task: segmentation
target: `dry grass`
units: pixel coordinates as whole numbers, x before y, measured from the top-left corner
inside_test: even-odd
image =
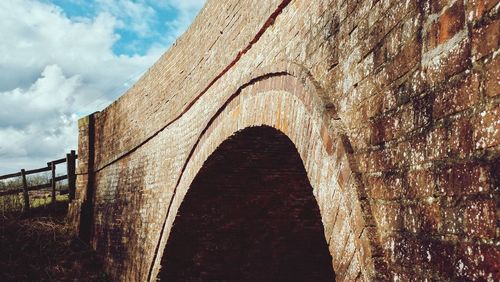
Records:
[[[100,266],[94,252],[86,245],[78,239],[70,235],[70,230],[65,224],[64,218],[66,214],[67,203],[58,203],[57,209],[53,212],[48,209],[33,209],[29,218],[22,218],[18,216],[0,216],[0,281],[108,281]]]

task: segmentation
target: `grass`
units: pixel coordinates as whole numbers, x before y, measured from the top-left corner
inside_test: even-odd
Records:
[[[0,214],[22,212],[24,205],[24,200],[22,192],[13,195],[1,196],[0,199]],[[35,208],[43,206],[50,207],[52,201],[51,196],[51,188],[45,188],[43,189],[29,192],[30,208]],[[21,188],[22,186],[21,178],[17,177],[4,181],[0,181],[0,191],[7,191]],[[27,183],[29,187],[50,183],[50,176],[46,174],[39,175],[32,175],[27,177]],[[59,194],[63,190],[67,190],[68,188],[67,180],[56,182],[56,194]],[[56,201],[68,201],[68,195],[56,195]]]
[[[43,207],[51,204],[52,202],[52,198],[50,197],[45,197],[43,198],[35,198],[31,201],[30,202],[30,208],[34,208]],[[67,193],[66,195],[56,195],[56,202],[68,202],[69,200]]]
[[[17,195],[12,195],[0,197],[0,215],[9,217],[13,214],[17,214],[22,212],[24,204],[23,195],[21,194],[15,194]],[[51,207],[52,200],[50,191],[46,191],[45,194],[36,196],[30,195],[30,209],[43,208],[50,209]],[[63,202],[68,203],[69,199],[67,194],[63,195],[56,194],[56,203]]]
[[[0,216],[0,248],[2,257],[0,261],[0,281],[110,281],[103,271],[95,254],[90,247],[77,238],[73,236],[65,222],[65,218],[67,210],[67,201],[58,201],[55,210],[39,207],[31,210],[30,217],[26,218],[18,216]]]

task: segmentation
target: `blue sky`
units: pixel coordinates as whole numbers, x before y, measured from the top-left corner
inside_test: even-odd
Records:
[[[77,148],[77,121],[80,117],[104,108],[121,95],[154,63],[189,26],[204,4],[204,0],[0,0],[0,95],[0,175],[23,168],[29,169],[43,166],[47,161],[63,156],[68,150]]]
[[[183,2],[191,2],[191,5],[179,6],[180,1],[151,1],[111,1],[51,0],[46,0],[47,3],[51,3],[62,8],[69,19],[90,18],[96,17],[100,12],[107,12],[123,21],[123,25],[120,25],[115,31],[120,37],[113,46],[114,53],[118,55],[144,55],[152,45],[156,44],[167,45],[171,44],[173,39],[179,35],[179,31],[183,31],[185,24],[179,27],[175,22],[184,17],[183,13],[188,13],[189,20],[199,9],[203,1],[187,0]],[[140,30],[132,25],[127,25],[127,21],[134,23],[136,15],[145,16],[146,20],[143,18],[139,19],[146,24],[148,30]],[[133,6],[138,7],[137,13],[123,13],[127,6]]]

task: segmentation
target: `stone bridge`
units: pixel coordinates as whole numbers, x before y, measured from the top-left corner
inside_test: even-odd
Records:
[[[264,281],[347,281],[500,280],[499,199],[500,114],[499,99],[499,3],[494,0],[303,0],[229,1],[209,0],[190,28],[129,91],[105,109],[79,121],[77,200],[71,204],[69,217],[79,234],[96,249],[112,279],[129,281],[241,280]]]

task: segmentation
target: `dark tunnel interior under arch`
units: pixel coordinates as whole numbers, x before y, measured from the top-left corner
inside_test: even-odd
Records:
[[[301,159],[293,143],[287,136],[273,128],[265,126],[247,128],[237,133],[221,144],[205,163],[193,182],[178,212],[161,261],[162,266],[158,278],[162,281],[294,281],[335,281],[331,258],[325,238],[318,206],[315,199]]]

